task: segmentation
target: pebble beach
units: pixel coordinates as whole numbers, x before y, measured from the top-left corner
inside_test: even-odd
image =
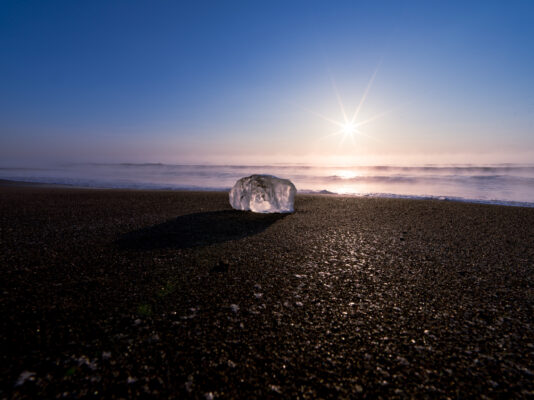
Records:
[[[257,214],[232,210],[225,192],[84,189],[1,183],[0,188],[0,348],[0,398],[48,398],[79,397],[126,398],[146,396],[169,398],[484,398],[529,398],[534,396],[534,209],[447,201],[349,197],[326,195],[297,195],[293,214]]]

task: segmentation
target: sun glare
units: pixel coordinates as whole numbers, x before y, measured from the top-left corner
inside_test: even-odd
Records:
[[[378,65],[371,77],[359,102],[353,114],[347,114],[346,109],[339,92],[333,79],[331,79],[333,88],[336,95],[343,118],[343,120],[336,120],[306,109],[305,110],[331,123],[340,129],[326,136],[329,137],[339,135],[341,136],[340,145],[348,138],[353,143],[355,143],[355,136],[363,136],[377,140],[363,133],[361,128],[386,114],[385,112],[374,116],[363,121],[358,119],[360,111],[365,102],[377,72],[379,66]]]
[[[353,135],[355,132],[356,134],[356,124],[352,122],[348,122],[344,124],[341,130],[344,135]]]
[[[353,179],[359,176],[358,175],[356,172],[349,170],[340,170],[335,172],[336,176],[338,176],[343,179]]]

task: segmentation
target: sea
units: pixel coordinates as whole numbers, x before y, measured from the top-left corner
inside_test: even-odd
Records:
[[[205,190],[228,191],[239,178],[255,174],[265,174],[290,179],[301,193],[310,193],[358,196],[433,199],[534,207],[534,164],[492,164],[484,165],[462,164],[406,166],[384,165],[354,166],[317,166],[300,164],[262,165],[179,165],[155,163],[119,163],[115,164],[93,163],[74,163],[35,168],[6,167],[0,168],[0,179],[95,188],[150,189],[173,190]]]

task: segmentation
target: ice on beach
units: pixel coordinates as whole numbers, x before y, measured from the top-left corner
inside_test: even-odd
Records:
[[[294,211],[294,198],[296,193],[296,189],[293,183],[288,180],[269,175],[250,175],[252,176],[242,178],[237,181],[231,190],[229,196],[230,203],[233,208],[239,210],[249,210],[258,213],[289,213]]]

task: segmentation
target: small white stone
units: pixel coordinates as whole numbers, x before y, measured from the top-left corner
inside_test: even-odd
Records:
[[[33,380],[35,375],[35,372],[27,371],[23,371],[19,376],[15,384],[15,386],[20,386],[24,384],[27,380]]]
[[[280,386],[272,384],[271,383],[270,388],[271,390],[277,393],[281,394],[282,392]]]
[[[190,393],[192,392],[194,384],[193,381],[194,379],[192,375],[189,375],[187,380],[184,385],[187,392]]]
[[[232,304],[231,303],[230,308],[234,313],[237,313],[238,312],[240,308],[239,307],[237,304]]]

